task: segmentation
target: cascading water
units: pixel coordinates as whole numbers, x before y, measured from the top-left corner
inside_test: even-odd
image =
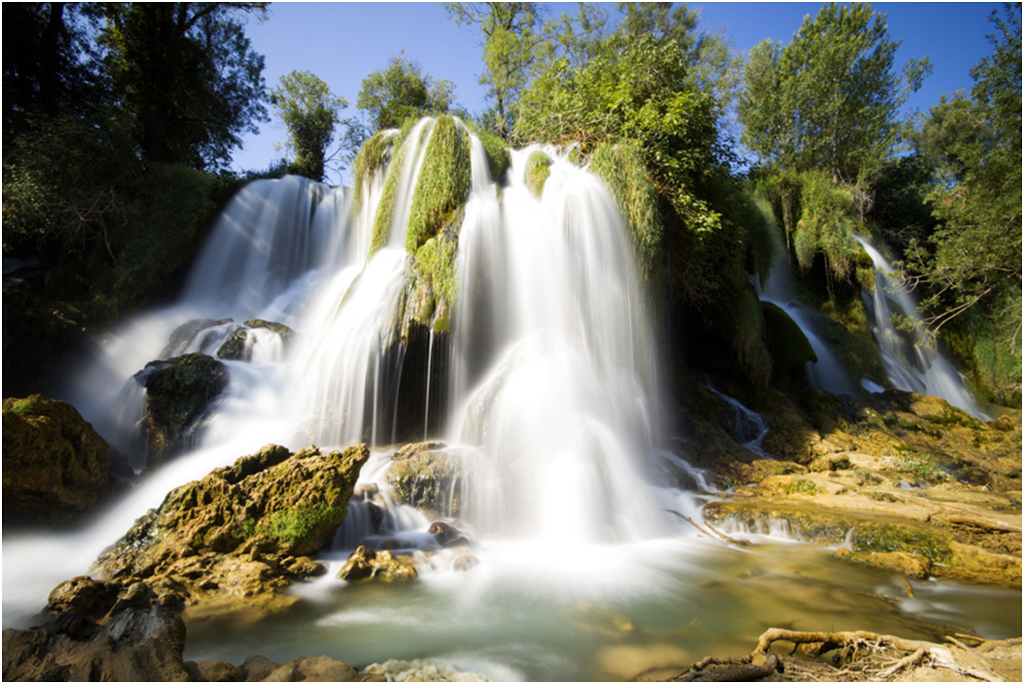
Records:
[[[984,421],[990,418],[981,409],[950,362],[936,349],[923,344],[917,329],[922,323],[916,302],[910,293],[899,287],[894,287],[888,277],[894,270],[889,262],[871,242],[858,236],[857,240],[871,258],[874,266],[875,284],[873,294],[864,293],[865,305],[871,313],[873,321],[872,332],[878,346],[880,359],[893,385],[899,389],[939,397]],[[893,322],[894,315],[909,318],[915,328],[901,331]]]
[[[836,358],[827,342],[818,334],[814,322],[814,314],[799,301],[793,281],[790,262],[787,256],[786,249],[776,235],[777,250],[768,281],[762,287],[756,276],[752,281],[761,300],[773,303],[780,308],[798,325],[810,344],[817,358],[817,362],[808,362],[806,370],[809,384],[813,387],[837,394],[855,394],[855,388],[848,375]]]
[[[364,179],[356,211],[350,193],[295,178],[251,183],[233,200],[209,238],[179,304],[139,318],[113,334],[100,359],[83,372],[68,398],[140,470],[138,426],[143,398],[134,376],[150,361],[191,351],[214,354],[234,332],[246,329],[245,360],[224,359],[231,380],[195,434],[195,447],[141,479],[132,492],[80,532],[4,537],[4,626],[26,624],[59,582],[87,572],[92,561],[172,489],[271,443],[329,448],[366,440],[374,448],[333,549],[319,555],[334,566],[321,580],[293,589],[307,600],[305,608],[247,629],[244,640],[221,627],[190,623],[187,658],[241,661],[254,651],[280,661],[315,652],[359,663],[429,654],[500,679],[600,679],[634,674],[614,670],[621,638],[655,646],[676,641],[682,624],[695,653],[754,629],[749,598],[692,588],[760,562],[748,553],[709,544],[663,508],[697,519],[700,501],[688,492],[658,486],[647,462],[667,457],[658,413],[657,350],[626,228],[603,183],[550,148],[550,174],[539,198],[523,179],[530,150],[513,153],[507,183],[499,190],[489,177],[482,144],[470,135],[471,185],[457,237],[458,290],[448,332],[430,327],[418,362],[396,338],[411,267],[404,236],[434,122],[426,120],[410,131],[390,196],[385,191],[386,167]],[[445,441],[435,449],[462,463],[465,476],[441,495],[443,509],[460,497],[459,525],[473,540],[478,565],[469,572],[451,572],[442,552],[428,558],[430,516],[400,503],[386,480],[396,436],[412,421],[417,429],[403,432]],[[343,584],[332,577],[354,545],[385,540],[421,550],[422,574],[413,587]],[[850,585],[870,592],[876,576],[826,558],[826,573],[848,572]],[[375,218],[386,201],[391,211],[390,230],[371,256]],[[249,324],[252,317],[283,324],[296,331],[287,342],[270,329]],[[431,374],[428,383],[402,383],[416,365]],[[441,402],[448,422],[430,419]],[[387,513],[375,522],[371,503]]]

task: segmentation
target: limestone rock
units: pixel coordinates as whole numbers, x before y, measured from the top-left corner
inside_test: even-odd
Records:
[[[293,454],[281,446],[269,445],[254,454],[240,458],[230,467],[218,468],[199,481],[192,482],[170,492],[160,506],[141,517],[116,546],[98,559],[96,569],[109,580],[123,585],[144,581],[167,603],[177,596],[185,604],[243,599],[256,610],[266,600],[268,610],[279,589],[294,580],[322,573],[322,567],[307,557],[329,542],[344,518],[358,474],[370,454],[365,444],[325,454],[313,446]]]
[[[446,516],[457,517],[464,506],[462,486],[466,481],[466,475],[460,456],[446,449],[442,442],[423,442],[403,446],[392,457],[392,464],[387,474],[387,481],[405,502],[418,508],[434,511]]]
[[[71,404],[37,395],[22,399],[10,398],[3,401],[3,510],[5,521],[21,519],[51,522],[67,522],[89,510],[106,497],[110,490],[111,459],[109,446],[81,416]]]

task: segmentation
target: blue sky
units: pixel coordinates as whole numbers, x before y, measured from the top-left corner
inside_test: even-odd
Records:
[[[419,63],[432,78],[453,81],[457,100],[473,114],[481,113],[489,106],[477,78],[482,68],[480,39],[474,28],[458,26],[448,19],[441,3],[331,3],[275,2],[270,5],[268,18],[260,22],[250,19],[247,31],[255,50],[265,56],[265,76],[268,87],[274,87],[282,76],[296,69],[310,71],[326,82],[334,93],[345,97],[351,104],[342,116],[356,114],[355,104],[363,79],[371,72],[385,68],[391,58],[404,50],[404,56]],[[935,71],[908,105],[923,112],[938,102],[941,95],[973,86],[969,70],[992,51],[986,36],[995,28],[987,19],[993,10],[1002,10],[999,3],[919,3],[874,3],[875,10],[887,14],[890,39],[903,41],[895,59],[898,70],[910,58],[930,57]],[[700,28],[715,31],[722,28],[736,51],[744,52],[766,37],[786,43],[796,34],[806,14],[815,15],[822,3],[763,3],[693,2],[689,5],[701,14]],[[235,151],[233,169],[244,170],[265,168],[282,154],[273,147],[287,138],[284,124],[271,113],[272,121],[261,126],[260,135],[244,137],[242,149]],[[576,10],[574,4],[547,3],[542,6],[545,19]],[[339,182],[336,174],[328,182]]]

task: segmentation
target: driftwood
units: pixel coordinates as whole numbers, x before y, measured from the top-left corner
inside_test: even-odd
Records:
[[[967,635],[955,636],[980,643],[972,649],[954,637],[946,637],[949,644],[939,644],[862,631],[848,632],[809,632],[772,628],[762,634],[754,651],[747,656],[732,658],[708,657],[692,665],[669,681],[756,681],[786,671],[785,679],[810,679],[810,670],[803,672],[804,667],[814,664],[789,657],[798,651],[804,655],[816,656],[835,650],[842,650],[833,660],[842,667],[835,670],[835,681],[889,681],[900,672],[917,667],[945,669],[959,675],[985,681],[1005,681],[991,670],[983,655],[1001,647],[1020,645],[1020,639],[993,642]],[[775,642],[786,642],[794,645],[788,656],[780,657],[770,651]]]

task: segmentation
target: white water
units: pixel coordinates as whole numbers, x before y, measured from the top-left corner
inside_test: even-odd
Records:
[[[894,287],[888,277],[893,271],[891,264],[868,240],[857,236],[858,241],[871,258],[874,265],[875,285],[873,294],[865,303],[873,315],[872,332],[878,346],[880,359],[893,385],[898,389],[939,397],[982,420],[991,419],[981,409],[950,362],[936,349],[923,344],[917,329],[902,331],[893,323],[893,316],[904,316],[909,318],[915,326],[921,326],[921,317],[914,297],[902,288]]]
[[[426,515],[396,503],[384,480],[391,450],[379,447],[361,474],[359,495],[334,549],[320,555],[333,566],[324,579],[296,589],[306,600],[302,608],[240,634],[224,627],[190,623],[189,659],[216,657],[238,663],[255,652],[278,660],[324,652],[360,664],[394,658],[437,657],[498,678],[581,679],[631,676],[644,668],[622,654],[638,649],[685,646],[697,657],[753,629],[761,596],[793,593],[740,580],[741,568],[758,567],[757,557],[704,540],[664,508],[697,519],[702,500],[688,492],[652,484],[651,469],[676,458],[663,449],[657,382],[657,352],[625,228],[603,184],[556,154],[542,198],[535,198],[522,181],[526,152],[517,154],[499,202],[477,142],[473,144],[473,184],[458,242],[459,298],[453,317],[447,425],[439,435],[467,462],[463,496],[470,501],[457,525],[473,539],[477,565],[467,572],[452,572],[448,551],[421,560],[421,581],[402,587],[357,586],[332,579],[350,548],[373,534],[359,506],[373,498],[388,508],[386,533],[414,547],[430,547]],[[132,435],[141,400],[132,376],[163,353],[173,330],[191,319],[235,320],[206,329],[181,349],[213,351],[243,321],[255,317],[287,324],[297,332],[289,346],[262,345],[251,362],[229,361],[231,382],[196,436],[197,448],[167,463],[78,534],[3,536],[3,625],[24,625],[60,581],[88,572],[91,562],[172,489],[272,442],[296,449],[314,442],[325,449],[365,440],[378,447],[393,441],[382,429],[398,414],[397,382],[404,356],[383,356],[394,330],[394,310],[408,266],[403,233],[425,143],[417,128],[402,176],[388,245],[367,260],[374,209],[379,205],[383,173],[368,182],[358,216],[349,212],[347,193],[294,178],[255,183],[239,194],[215,228],[181,303],[141,317],[111,335],[101,358],[79,376],[69,398],[104,435],[114,434],[135,469],[142,466]],[[852,585],[869,592],[874,575],[858,569]],[[801,570],[786,570],[798,585],[807,584]],[[786,622],[787,608],[771,613]]]
[[[763,288],[756,277],[752,279],[760,299],[777,305],[796,323],[807,338],[817,357],[817,362],[807,362],[806,367],[808,381],[811,386],[838,395],[855,393],[855,388],[848,375],[833,353],[830,347],[817,331],[814,321],[815,316],[798,298],[792,276],[791,265],[786,253],[786,249],[778,239],[777,254],[771,269],[769,278]]]

